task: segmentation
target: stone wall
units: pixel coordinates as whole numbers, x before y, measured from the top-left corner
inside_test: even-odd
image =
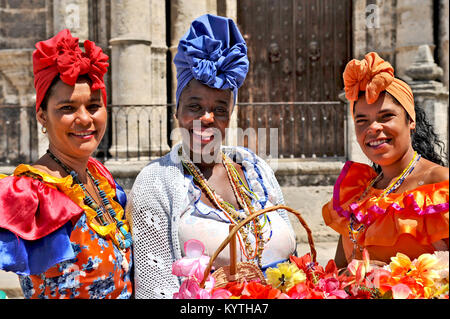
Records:
[[[449,91],[449,0],[439,0],[439,32],[438,37],[439,41],[438,46],[438,53],[439,63],[443,70],[443,74],[442,81]]]
[[[0,8],[0,50],[7,49],[16,49],[33,48],[36,42],[46,38],[46,20],[48,17],[48,13],[46,4],[47,0],[32,0],[28,1],[12,0],[2,0]]]

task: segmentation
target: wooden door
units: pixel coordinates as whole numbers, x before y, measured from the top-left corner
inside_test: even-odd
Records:
[[[342,75],[346,63],[351,59],[351,0],[240,0],[238,4],[238,24],[247,42],[250,68],[246,81],[239,92],[238,126],[244,130],[248,128],[278,128],[278,157],[309,158],[345,156],[345,106],[337,97],[343,89]]]

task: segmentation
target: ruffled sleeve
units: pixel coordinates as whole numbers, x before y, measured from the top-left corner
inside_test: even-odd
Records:
[[[70,242],[70,237],[73,223],[77,221],[83,212],[82,209],[61,192],[37,179],[25,176],[8,176],[0,179],[0,269],[14,272],[20,275],[26,275],[42,273],[47,269],[57,263],[74,258],[75,255]]]
[[[74,203],[63,193],[49,186],[38,180],[24,176],[19,177],[15,176],[9,176],[0,180],[0,228],[6,229],[20,237],[27,240],[35,240],[44,237],[62,226],[73,218],[78,219],[81,215],[83,211],[79,206]]]
[[[358,199],[365,190],[372,179],[376,177],[376,172],[368,165],[351,161],[347,161],[343,167],[333,189],[333,199],[323,206],[322,213],[326,225],[332,228],[340,234],[348,234],[348,219],[350,215],[348,208],[350,204]]]
[[[343,245],[348,259],[353,247],[348,234],[349,217],[352,213],[364,227],[357,239],[359,245],[368,249],[370,255],[379,260],[387,260],[397,252],[401,252],[413,258],[423,253],[434,251],[432,243],[449,237],[449,181],[420,186],[415,189],[401,193],[393,193],[379,199],[382,190],[370,188],[366,196],[360,201],[360,197],[376,174],[368,165],[348,162],[344,167],[335,185],[332,200],[323,206],[322,212],[325,223],[343,236]]]
[[[395,245],[402,235],[408,235],[414,237],[417,242],[422,245],[428,245],[439,240],[444,239],[449,237],[449,180],[438,183],[420,186],[414,190],[406,192],[402,194],[393,194],[384,198],[379,201],[377,206],[369,206],[368,210],[375,210],[379,216],[370,226],[360,239],[365,246],[374,245],[388,246]]]

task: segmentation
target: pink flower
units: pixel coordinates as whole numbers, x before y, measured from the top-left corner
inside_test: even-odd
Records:
[[[215,282],[213,277],[211,277],[204,289],[200,288],[198,281],[194,278],[189,278],[184,280],[178,292],[173,295],[173,299],[227,299],[233,294],[225,289],[220,289],[222,288],[215,289],[211,292],[212,287],[213,287]]]
[[[181,259],[174,262],[172,266],[172,274],[179,276],[189,277],[193,276],[200,282],[203,280],[204,272],[209,262],[210,257],[203,255],[205,247],[204,247],[203,243],[195,239],[187,240],[184,245],[184,249],[186,256]]]
[[[408,299],[412,292],[410,288],[407,285],[403,284],[397,284],[392,287],[392,295],[393,299]]]
[[[176,299],[210,299],[210,293],[205,289],[201,289],[198,282],[193,278],[189,278],[185,280],[184,280],[180,288],[178,293],[174,293],[173,298]]]
[[[344,299],[348,297],[348,294],[343,290],[339,289],[340,287],[340,281],[335,278],[332,277],[324,279],[320,279],[318,283],[318,288],[324,292],[327,299]]]

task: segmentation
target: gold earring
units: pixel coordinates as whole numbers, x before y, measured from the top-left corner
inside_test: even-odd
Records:
[[[41,131],[44,135],[45,133],[46,135],[47,131],[46,127],[42,126],[41,129]]]

